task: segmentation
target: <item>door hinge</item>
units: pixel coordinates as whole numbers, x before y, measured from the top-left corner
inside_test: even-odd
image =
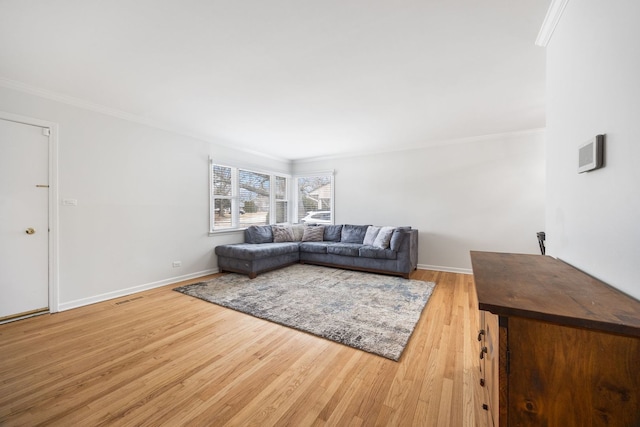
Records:
[[[510,373],[510,351],[508,348],[506,351],[506,372],[507,375],[511,374]]]
[[[42,134],[45,136],[49,136],[51,135],[51,131],[50,128],[43,128],[42,130]]]

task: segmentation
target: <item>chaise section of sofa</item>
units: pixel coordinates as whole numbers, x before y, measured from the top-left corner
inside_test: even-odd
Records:
[[[299,247],[298,243],[271,243],[256,244],[246,243],[217,246],[215,251],[218,256],[218,264],[220,271],[228,271],[246,274],[251,278],[255,278],[257,274],[276,269],[299,262]]]
[[[408,278],[411,272],[417,268],[418,246],[418,231],[409,227],[375,227],[367,225],[354,225],[347,224],[309,227],[297,226],[250,226],[245,231],[245,243],[216,246],[215,251],[218,257],[219,270],[247,274],[250,278],[267,271],[283,267],[297,262],[397,275]],[[387,233],[380,233],[377,241],[371,238],[381,230]]]

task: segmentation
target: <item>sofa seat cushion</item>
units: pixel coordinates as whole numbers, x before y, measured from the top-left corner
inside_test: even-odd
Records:
[[[362,246],[362,244],[354,243],[344,243],[334,243],[327,246],[327,253],[330,254],[347,256],[358,257],[359,255],[359,250]]]
[[[227,257],[245,260],[252,260],[261,259],[292,253],[297,253],[299,250],[299,243],[293,242],[289,243],[273,243],[253,244],[245,243],[216,246],[215,251],[217,255]]]
[[[362,257],[380,259],[384,259],[393,260],[397,259],[397,252],[393,250],[389,249],[384,249],[372,246],[362,246],[359,250],[359,256]]]
[[[327,247],[332,244],[328,242],[301,242],[300,245],[300,252],[314,253],[327,254]]]

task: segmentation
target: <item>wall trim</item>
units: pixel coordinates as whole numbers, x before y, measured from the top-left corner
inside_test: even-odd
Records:
[[[59,304],[59,311],[63,311],[105,301],[116,298],[164,286],[212,274],[219,273],[219,269],[215,268],[174,277],[158,281],[106,293],[67,302]]]
[[[472,269],[464,268],[453,267],[439,266],[423,264],[418,264],[417,267],[420,270],[428,270],[445,272],[472,275],[473,273]]]
[[[545,128],[538,128],[516,131],[452,139],[432,140],[419,144],[391,149],[362,151],[298,159],[289,159],[271,155],[266,153],[240,147],[235,144],[218,141],[212,141],[210,137],[194,133],[180,128],[169,126],[164,123],[123,111],[52,91],[36,87],[0,76],[0,86],[39,97],[52,100],[60,103],[114,117],[198,140],[214,144],[245,153],[285,163],[291,166],[296,164],[335,159],[416,150],[444,145],[470,143],[500,138],[524,136],[533,134],[544,133]],[[568,0],[552,0],[556,2],[568,2]]]
[[[535,45],[546,48],[550,41],[554,31],[558,24],[565,8],[569,0],[552,0],[536,40]]]
[[[232,143],[227,143],[219,141],[211,141],[210,137],[194,133],[177,127],[169,126],[160,121],[154,120],[113,108],[94,103],[70,96],[33,86],[17,81],[0,76],[0,87],[3,87],[65,104],[82,109],[91,111],[154,128],[206,142],[215,144],[241,152],[285,163],[291,163],[291,160],[253,150],[240,147]]]
[[[507,138],[515,138],[532,135],[544,135],[546,128],[536,128],[524,130],[484,135],[452,139],[427,141],[423,143],[410,146],[394,148],[395,149],[362,151],[300,159],[292,160],[293,165],[308,163],[318,161],[358,157],[396,152],[412,151],[435,147],[469,143],[475,143]]]
[[[219,269],[216,268],[174,277],[158,281],[110,292],[59,304],[59,311],[64,311],[117,298],[164,286],[208,275],[219,273]],[[464,274],[473,274],[471,269],[418,264],[417,267],[420,270],[428,270]]]

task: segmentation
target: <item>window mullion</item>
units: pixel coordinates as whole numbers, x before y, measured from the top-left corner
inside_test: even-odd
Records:
[[[232,185],[231,208],[232,228],[237,228],[239,223],[239,205],[238,207],[239,199],[239,189],[238,168],[232,168],[231,177],[232,175]]]
[[[275,176],[272,173],[270,176],[269,207],[269,224],[275,224],[277,223],[276,195],[277,189],[276,187],[277,185]]]

